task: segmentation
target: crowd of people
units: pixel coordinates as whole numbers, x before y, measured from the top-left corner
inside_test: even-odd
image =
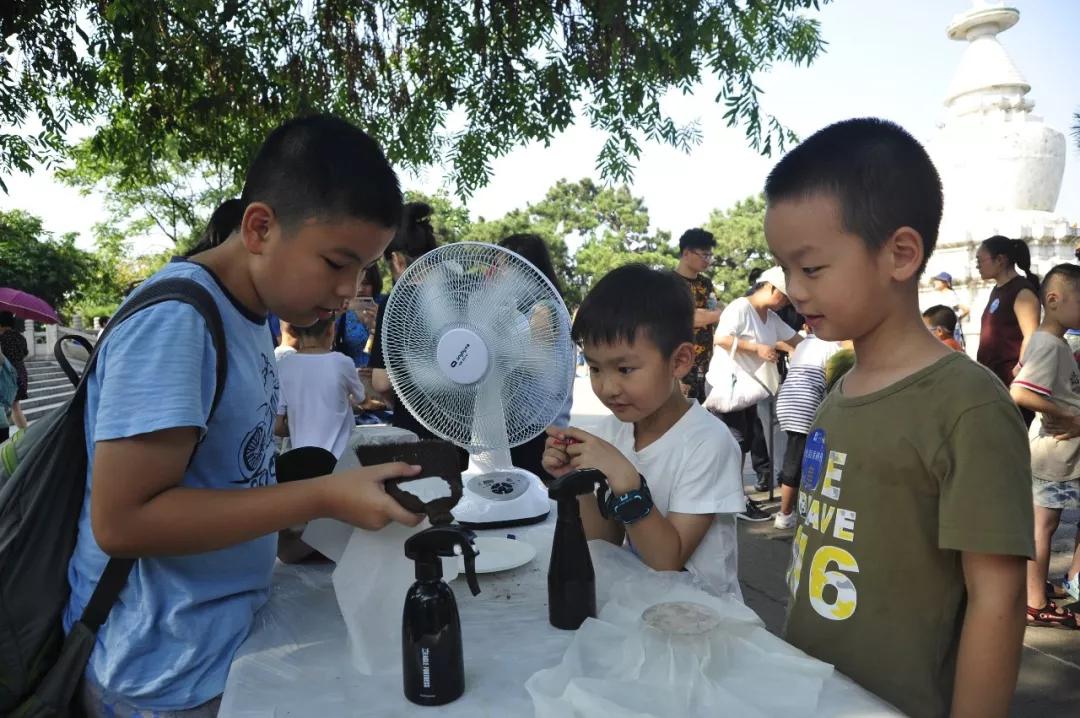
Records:
[[[546,434],[514,450],[513,461],[548,481],[577,468],[597,468],[607,477],[607,498],[582,497],[581,514],[587,536],[624,546],[654,570],[688,570],[706,590],[739,598],[736,518],[773,521],[776,529],[793,532],[785,639],[913,716],[1004,716],[1016,683],[1025,625],[1077,626],[1063,598],[1080,599],[1080,551],[1062,582],[1047,581],[1049,544],[1064,509],[1080,508],[1080,372],[1064,335],[1080,328],[1080,268],[1065,264],[1035,278],[1025,243],[993,236],[979,247],[978,271],[996,286],[983,316],[977,363],[966,356],[959,320],[968,314],[946,273],[934,276],[934,304],[920,307],[919,282],[936,242],[942,207],[941,181],[925,150],[904,129],[885,121],[861,118],[832,125],[807,138],[778,162],[766,181],[765,235],[777,265],[753,277],[747,294],[722,307],[708,275],[717,242],[705,229],[683,233],[675,272],[629,263],[599,279],[579,306],[571,327],[597,397],[612,413],[589,432],[572,425],[569,401]],[[229,374],[217,411],[208,420],[216,377],[213,344],[197,311],[170,301],[139,312],[111,331],[88,383],[86,496],[69,573],[71,596],[63,618],[67,631],[80,616],[111,554],[140,558],[92,650],[81,700],[88,715],[215,716],[232,658],[268,595],[279,531],[325,516],[371,530],[421,520],[390,499],[381,482],[415,475],[420,468],[399,463],[348,470],[302,482],[275,482],[275,435],[340,456],[356,423],[385,420],[427,439],[432,434],[395,398],[381,344],[386,304],[380,262],[394,283],[437,243],[426,204],[404,204],[397,178],[378,145],[360,129],[328,116],[290,120],[271,134],[249,167],[242,196],[221,206],[200,245],[146,282],[183,276],[213,295],[227,332]],[[541,237],[515,234],[501,244],[529,259],[558,290],[561,284]],[[747,497],[741,476],[749,454],[762,491],[778,480],[782,504],[773,516]]]

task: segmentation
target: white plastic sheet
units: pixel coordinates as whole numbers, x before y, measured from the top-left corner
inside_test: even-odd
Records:
[[[404,543],[408,537],[430,526],[426,520],[415,528],[393,523],[378,532],[344,527],[338,522],[324,520],[321,524],[309,525],[303,539],[337,562],[332,575],[334,590],[348,636],[352,663],[358,672],[369,675],[400,675],[402,667],[400,634],[403,597],[415,579],[415,564],[404,555]],[[338,463],[337,472],[361,466],[352,448],[359,444],[408,442],[417,440],[415,434],[390,427],[359,427],[353,432],[350,448]],[[450,487],[441,479],[434,477],[408,482],[407,490],[424,502],[450,495]],[[442,560],[444,581],[452,581],[458,574],[457,559]]]
[[[537,548],[537,557],[527,565],[507,572],[480,576],[481,595],[472,598],[460,577],[452,583],[461,613],[467,692],[455,702],[439,708],[421,708],[406,701],[397,677],[363,675],[353,667],[345,627],[330,576],[330,566],[278,566],[270,600],[256,618],[255,626],[233,660],[219,715],[223,718],[387,717],[427,715],[468,718],[500,718],[534,715],[534,702],[525,685],[536,672],[561,667],[575,633],[552,628],[547,621],[546,574],[554,521],[553,515],[542,525],[481,533],[503,536],[510,532]],[[601,542],[591,542],[590,547],[596,569],[598,603],[605,618],[609,601],[619,595],[619,584],[631,578],[627,585],[675,574],[653,574],[628,552]],[[901,715],[836,672],[824,681],[815,715],[854,717]],[[787,690],[785,659],[804,655],[775,638],[776,650],[768,655],[774,663],[768,672],[755,675],[752,684],[762,690],[777,685]],[[751,628],[760,626],[750,609],[729,605],[731,620]],[[396,643],[400,641],[400,611],[405,592],[387,599],[398,608],[398,616],[392,624]],[[573,689],[603,695],[603,686],[578,685]],[[675,576],[692,591],[694,581],[684,573]],[[648,713],[651,697],[634,708]],[[680,715],[670,710],[653,715]],[[624,714],[605,712],[603,716]]]
[[[525,686],[533,697],[537,718],[610,715],[651,717],[736,715],[741,717],[818,715],[819,695],[834,673],[831,666],[801,654],[765,629],[757,615],[732,597],[718,598],[699,589],[689,577],[675,573],[638,572],[613,584],[609,598],[596,619],[588,619],[575,635],[560,665],[536,673]],[[701,606],[718,619],[718,626],[697,636],[664,633],[643,623],[642,614],[652,606],[680,601]],[[593,550],[608,568],[626,556],[595,544]],[[762,690],[762,676],[780,676],[784,690]]]

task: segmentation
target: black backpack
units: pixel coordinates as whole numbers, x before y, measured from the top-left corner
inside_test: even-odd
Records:
[[[216,352],[216,385],[210,416],[220,400],[228,372],[225,335],[219,310],[211,294],[194,280],[170,277],[141,287],[115,314],[92,352],[80,377],[62,351],[65,341],[75,341],[89,350],[88,341],[67,335],[55,344],[54,355],[77,388],[75,394],[63,405],[0,445],[0,586],[0,715],[34,718],[82,713],[72,703],[100,629],[126,582],[135,559],[110,559],[82,616],[65,639],[62,629],[62,614],[69,597],[68,564],[74,549],[85,491],[87,464],[84,418],[88,376],[92,373],[99,351],[114,328],[138,311],[165,301],[179,301],[192,305],[202,316],[210,332]]]

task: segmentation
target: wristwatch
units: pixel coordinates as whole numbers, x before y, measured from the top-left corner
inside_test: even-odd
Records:
[[[654,504],[650,491],[644,477],[639,474],[640,487],[617,497],[613,492],[609,494],[606,482],[601,484],[597,493],[597,499],[601,514],[606,518],[615,518],[625,525],[630,525],[648,516],[652,509]]]

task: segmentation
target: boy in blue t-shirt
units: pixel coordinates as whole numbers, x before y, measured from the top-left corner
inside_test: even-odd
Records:
[[[82,702],[89,716],[159,714],[214,715],[234,653],[268,594],[278,530],[320,517],[332,517],[372,530],[395,520],[414,526],[418,519],[386,495],[381,480],[415,473],[416,467],[394,463],[280,485],[275,482],[273,431],[279,388],[266,313],[302,327],[328,317],[354,294],[358,273],[382,254],[400,220],[402,201],[398,180],[375,141],[354,126],[329,116],[315,116],[288,122],[270,134],[248,171],[242,196],[243,220],[224,242],[185,260],[175,260],[149,280],[187,276],[204,286],[216,300],[227,336],[228,379],[212,422],[206,423],[215,389],[215,350],[205,323],[194,307],[178,302],[161,303],[126,320],[106,342],[89,382],[85,416],[89,469],[77,544],[69,566],[71,594],[64,618],[66,631],[80,617],[110,556],[138,557],[126,585],[97,637],[84,682]]]

